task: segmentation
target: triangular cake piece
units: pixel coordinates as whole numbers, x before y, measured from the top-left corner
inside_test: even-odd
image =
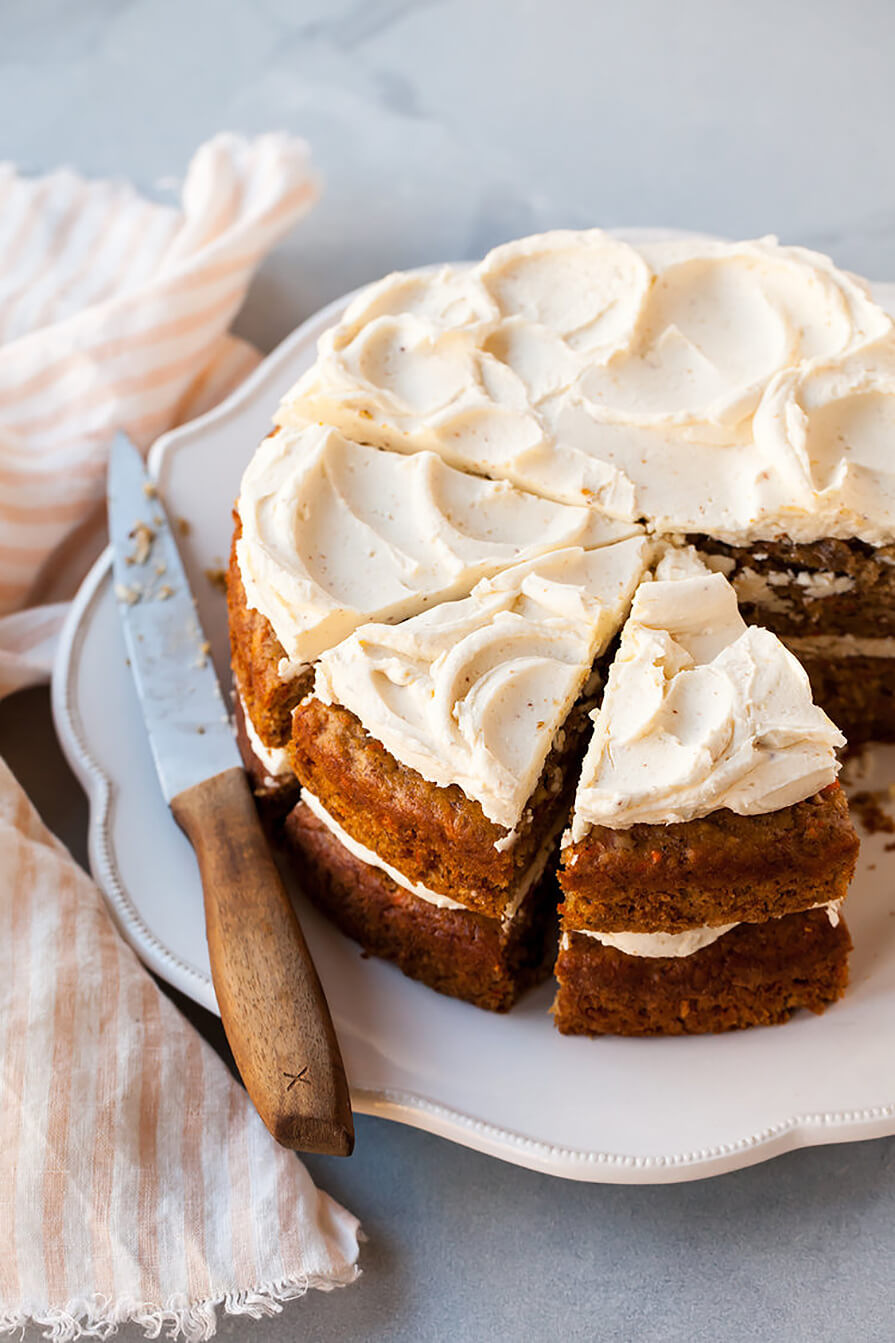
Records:
[[[812,698],[806,673],[774,634],[741,621],[734,592],[722,574],[712,572],[691,551],[670,551],[637,592],[611,670],[579,781],[570,831],[564,841],[561,881],[564,897],[555,1018],[562,1032],[642,1034],[695,1033],[784,1020],[797,1006],[819,1010],[839,996],[846,982],[849,939],[838,910],[853,874],[858,846],[844,794],[836,780],[842,736]]]
[[[237,523],[228,581],[233,662],[245,737],[253,753],[273,775],[286,767],[281,753],[289,734],[289,713],[308,685],[307,668],[323,653],[367,620],[399,621],[439,602],[467,595],[479,580],[527,559],[572,546],[591,549],[643,532],[634,524],[612,521],[592,509],[557,504],[513,487],[456,471],[430,452],[407,457],[350,440],[335,429],[312,425],[299,429],[280,429],[262,443],[244,475],[237,507]]]
[[[321,904],[370,951],[396,960],[406,972],[483,1006],[507,1007],[527,980],[515,962],[541,965],[543,930],[553,917],[556,896],[541,879],[566,817],[596,684],[594,667],[620,625],[652,550],[645,537],[633,537],[595,550],[569,549],[532,560],[479,583],[468,598],[438,606],[396,625],[366,624],[320,658],[312,692],[294,711],[291,763],[303,786],[303,801],[286,820],[286,832],[302,856]],[[469,960],[451,953],[451,938],[477,950]],[[403,942],[395,933],[402,920],[409,930]]]

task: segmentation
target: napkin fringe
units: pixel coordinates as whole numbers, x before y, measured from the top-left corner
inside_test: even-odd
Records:
[[[172,1296],[163,1306],[126,1300],[113,1301],[103,1296],[70,1300],[64,1308],[49,1308],[45,1310],[0,1310],[0,1334],[8,1334],[33,1326],[43,1328],[45,1337],[55,1343],[72,1343],[85,1338],[108,1339],[125,1323],[134,1323],[143,1328],[147,1338],[183,1339],[187,1343],[205,1343],[214,1336],[217,1328],[217,1311],[221,1306],[228,1315],[246,1315],[256,1319],[279,1314],[286,1302],[299,1298],[312,1289],[328,1291],[354,1283],[361,1271],[357,1265],[349,1265],[337,1276],[298,1275],[279,1279],[250,1290],[228,1293],[191,1303],[181,1295]]]

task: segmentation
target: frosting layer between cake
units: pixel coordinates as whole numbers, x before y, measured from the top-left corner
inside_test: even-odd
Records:
[[[318,360],[284,399],[277,414],[280,424],[304,424],[320,418],[354,436],[404,453],[428,449],[464,469],[508,480],[547,497],[597,505],[618,518],[644,519],[659,532],[703,532],[732,543],[785,534],[797,540],[856,536],[877,545],[895,536],[895,465],[888,447],[895,432],[895,340],[892,319],[872,300],[864,284],[819,254],[766,239],[730,244],[698,238],[631,246],[598,230],[548,233],[498,247],[476,266],[390,276],[359,295],[339,324],[321,339]]]
[[[437,907],[457,910],[465,907],[461,903],[418,882],[412,881],[384,859],[348,834],[328,811],[316,796],[304,787],[301,793],[301,799],[316,816],[351,854],[367,864],[378,868],[404,889],[421,899]]]
[[[239,695],[246,735],[250,746],[255,756],[267,773],[269,781],[273,783],[284,777],[291,777],[291,768],[289,763],[288,752],[285,747],[271,747],[262,740],[255,726],[244,698]]]
[[[375,852],[352,837],[326,809],[317,797],[304,787],[301,793],[301,800],[351,854],[370,866],[378,868],[399,886],[418,898],[439,908],[459,910],[468,908],[464,904],[411,879]],[[512,920],[526,896],[543,875],[548,861],[556,846],[560,829],[558,825],[547,837],[527,870],[522,876],[502,912],[502,923]]]
[[[700,926],[677,933],[653,932],[606,932],[588,928],[566,929],[563,935],[563,945],[568,946],[570,933],[575,932],[592,938],[627,955],[642,958],[686,958],[719,940],[733,929],[742,925],[737,922],[724,924]],[[808,909],[822,908],[826,911],[830,924],[834,927],[838,926],[840,919],[839,908],[842,901],[834,901],[826,904],[808,906]]]

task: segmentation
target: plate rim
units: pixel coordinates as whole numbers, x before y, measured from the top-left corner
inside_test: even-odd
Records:
[[[895,1102],[870,1107],[791,1115],[743,1138],[687,1152],[642,1155],[577,1149],[532,1138],[435,1101],[415,1091],[387,1088],[351,1090],[354,1111],[400,1122],[532,1170],[582,1182],[644,1185],[682,1182],[710,1177],[754,1165],[789,1151],[843,1141],[861,1141],[895,1134]],[[51,704],[55,727],[65,756],[88,798],[88,858],[92,874],[125,941],[155,974],[217,1016],[218,1011],[211,980],[168,949],[149,929],[127,891],[115,861],[112,834],[116,791],[112,780],[92,754],[78,711],[77,692],[79,656],[97,604],[111,581],[112,550],[105,549],[80,585],[62,628],[51,681]],[[290,333],[227,399],[203,415],[159,437],[148,456],[150,472],[158,478],[168,457],[237,412],[247,400],[255,398],[301,345],[332,321],[360,290],[354,290],[322,307]],[[636,230],[640,233],[670,234],[671,230]]]

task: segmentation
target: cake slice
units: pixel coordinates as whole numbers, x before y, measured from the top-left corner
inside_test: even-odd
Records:
[[[572,824],[564,840],[560,881],[564,895],[554,1017],[562,1033],[672,1034],[705,1032],[783,1021],[798,1007],[820,1011],[842,993],[847,979],[848,932],[838,912],[856,864],[858,843],[836,775],[843,737],[813,700],[806,673],[773,633],[744,625],[733,589],[721,573],[711,573],[692,550],[669,552],[636,594],[609,677],[576,792]]]
[[[636,525],[611,521],[591,509],[552,503],[501,482],[487,481],[452,469],[430,452],[406,457],[354,442],[335,430],[312,424],[303,428],[275,430],[261,445],[245,473],[237,506],[228,580],[232,661],[244,728],[243,741],[248,765],[259,779],[287,778],[282,751],[289,739],[291,709],[310,687],[312,662],[365,621],[400,621],[438,602],[466,596],[480,579],[534,556],[575,545],[591,549],[640,532]]]
[[[290,762],[303,787],[302,800],[286,820],[285,831],[316,901],[367,950],[397,962],[405,972],[443,991],[500,1011],[509,1007],[533,974],[544,972],[544,929],[553,924],[557,890],[550,863],[565,821],[597,685],[593,667],[619,627],[651,553],[645,537],[633,537],[595,550],[567,549],[511,568],[478,584],[469,598],[442,604],[396,625],[367,624],[321,656],[312,691],[294,710]]]

